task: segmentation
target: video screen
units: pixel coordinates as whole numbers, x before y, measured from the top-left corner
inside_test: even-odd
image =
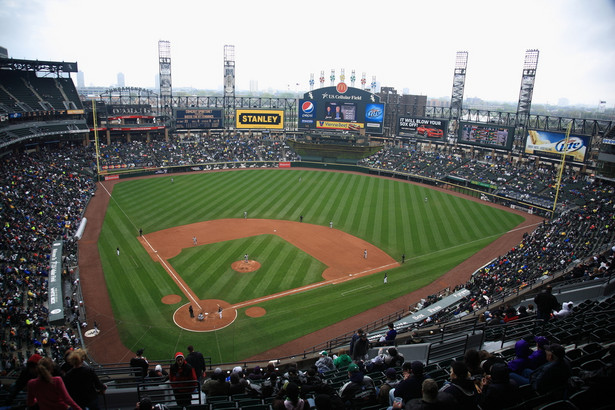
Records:
[[[327,102],[325,105],[325,113],[324,120],[343,121],[356,121],[356,104],[352,103],[347,103]]]
[[[511,149],[514,135],[514,128],[494,125],[461,122],[459,130],[458,142],[488,147],[507,149]]]

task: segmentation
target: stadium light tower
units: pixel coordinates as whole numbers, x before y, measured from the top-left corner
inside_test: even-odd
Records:
[[[159,58],[160,95],[160,113],[164,115],[169,119],[171,118],[172,110],[172,92],[171,69],[171,65],[170,42],[168,41],[160,40],[158,44]]]
[[[516,117],[517,121],[516,125],[519,132],[516,132],[515,140],[518,147],[521,145],[526,134],[527,127],[529,122],[530,112],[534,86],[537,67],[539,54],[539,50],[535,49],[526,50],[518,104]]]
[[[235,54],[234,45],[224,45],[224,102],[226,122],[227,126],[230,126],[234,124],[234,111],[235,89]]]
[[[452,93],[450,107],[450,115],[452,119],[459,120],[462,114],[463,98],[464,94],[466,70],[467,69],[468,53],[467,51],[458,51],[456,55]]]

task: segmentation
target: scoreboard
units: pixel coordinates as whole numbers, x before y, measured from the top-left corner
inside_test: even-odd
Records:
[[[196,108],[194,109],[179,109],[175,110],[175,129],[223,129],[223,114],[222,109],[206,109]]]
[[[484,123],[479,123],[461,122],[460,125],[457,143],[474,145],[491,148],[496,148],[508,150],[512,148],[514,137],[514,127],[503,126]]]
[[[384,104],[380,102],[380,97],[369,92],[348,86],[344,83],[339,83],[336,87],[327,87],[314,90],[305,93],[303,98],[299,100],[299,115],[298,128],[309,130],[333,130],[345,132],[354,132],[376,134],[382,134],[385,109]]]

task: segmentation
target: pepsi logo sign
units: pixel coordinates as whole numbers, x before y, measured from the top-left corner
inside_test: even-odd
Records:
[[[310,101],[304,101],[301,108],[303,113],[309,114],[313,113],[314,109],[314,104]]]

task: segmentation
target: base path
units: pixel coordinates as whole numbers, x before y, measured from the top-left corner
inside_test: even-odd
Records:
[[[256,219],[220,219],[181,226],[150,233],[138,238],[155,262],[160,262],[174,280],[190,302],[180,307],[174,314],[174,321],[181,328],[194,331],[212,331],[228,326],[237,316],[236,309],[247,307],[272,299],[286,296],[309,289],[340,282],[398,267],[399,263],[379,248],[361,239],[342,231],[318,225],[282,220]],[[199,245],[221,242],[259,235],[270,234],[278,236],[320,261],[328,267],[323,273],[323,281],[288,291],[230,305],[223,301],[200,300],[171,265],[168,260],[176,256],[185,248],[194,247],[193,237],[197,237]],[[233,263],[234,270],[249,272],[254,270],[259,262],[239,260]],[[223,307],[222,319],[218,313],[218,307]],[[193,307],[194,317],[189,314],[189,306]]]

